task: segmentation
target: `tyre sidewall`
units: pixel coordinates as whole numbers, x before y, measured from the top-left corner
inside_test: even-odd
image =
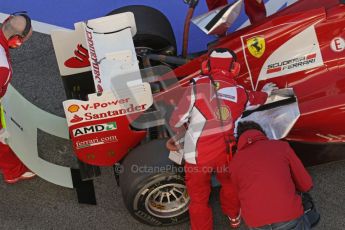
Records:
[[[145,202],[147,198],[151,191],[161,186],[169,183],[173,183],[184,184],[184,177],[179,174],[168,173],[163,174],[159,174],[146,179],[139,183],[133,191],[127,196],[127,200],[126,204],[130,204],[128,208],[131,214],[138,220],[143,223],[156,226],[173,225],[178,224],[184,222],[189,219],[188,209],[182,214],[179,215],[179,216],[167,218],[161,218],[154,215],[149,212],[145,206]]]

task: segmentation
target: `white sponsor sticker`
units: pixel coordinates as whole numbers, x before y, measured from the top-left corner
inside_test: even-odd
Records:
[[[89,101],[84,101],[73,99],[67,100],[63,102],[65,112],[68,125],[69,126],[80,123],[89,121],[93,121],[124,116],[135,113],[140,113],[148,109],[152,105],[153,101],[150,85],[147,83],[142,83],[142,84],[128,88],[128,93],[126,94],[124,98],[117,98],[112,92],[108,90],[104,91],[102,95],[92,94],[88,94]],[[123,92],[127,89],[125,89],[121,91]]]
[[[342,52],[345,48],[345,41],[344,39],[340,37],[338,37],[334,38],[331,42],[331,49],[335,52]]]
[[[74,137],[80,136],[83,135],[95,133],[109,131],[117,129],[117,125],[116,122],[109,122],[107,123],[99,124],[87,126],[82,127],[74,129],[73,130],[72,132]]]
[[[319,44],[316,34],[315,29],[313,24],[286,42],[274,51],[270,56],[265,62],[260,72],[259,77],[255,89],[260,81],[271,79],[277,77],[283,76],[301,71],[303,71],[318,67],[323,65],[323,61]]]

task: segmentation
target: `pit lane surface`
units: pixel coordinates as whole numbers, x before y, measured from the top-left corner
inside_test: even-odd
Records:
[[[75,190],[60,187],[38,178],[28,181],[24,181],[14,185],[8,185],[0,180],[0,207],[1,229],[138,229],[157,229],[142,224],[133,219],[124,206],[120,189],[116,185],[111,167],[106,167],[102,169],[102,176],[94,181],[98,206],[78,204]],[[65,96],[56,61],[50,37],[51,36],[35,32],[29,42],[20,49],[12,52],[14,74],[12,83],[16,89],[32,103],[44,110],[60,116],[64,116],[62,105]],[[323,229],[341,230],[345,229],[345,161],[342,161],[308,168],[313,178],[315,184],[312,193],[317,207],[321,214],[321,221],[315,229]],[[71,146],[67,141],[39,132],[39,150],[41,157],[54,163],[66,166],[76,166],[76,161],[71,151]],[[211,201],[214,211],[214,221],[215,229],[229,229],[227,220],[221,213],[218,196],[218,188],[212,191]],[[163,229],[188,229],[188,223]],[[243,225],[240,229],[246,229]]]

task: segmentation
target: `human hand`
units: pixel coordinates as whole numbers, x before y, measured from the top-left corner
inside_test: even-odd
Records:
[[[269,97],[271,95],[272,91],[279,89],[275,83],[269,82],[271,83],[266,83],[263,87],[261,91],[267,93]]]
[[[6,145],[8,144],[8,139],[10,136],[6,129],[1,129],[0,132],[0,142]]]
[[[166,142],[166,148],[171,151],[177,151],[182,148],[182,147],[176,139],[176,136],[175,136],[171,138]]]

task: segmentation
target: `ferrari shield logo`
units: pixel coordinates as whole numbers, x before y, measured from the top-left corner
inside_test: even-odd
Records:
[[[252,55],[257,58],[259,58],[264,54],[265,50],[265,38],[262,36],[256,36],[247,40],[247,46],[250,53]]]

